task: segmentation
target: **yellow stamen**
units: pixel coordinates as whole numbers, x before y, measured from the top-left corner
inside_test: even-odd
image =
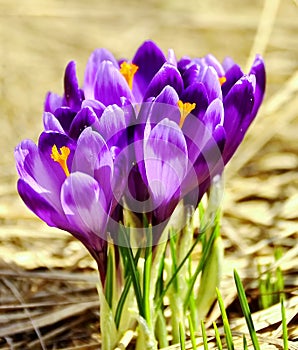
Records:
[[[65,173],[67,177],[70,175],[69,170],[67,164],[67,160],[70,153],[70,149],[68,147],[64,146],[60,148],[60,154],[59,152],[56,145],[53,145],[52,150],[51,157],[54,161],[59,163]]]
[[[181,129],[183,125],[186,118],[193,109],[195,109],[196,105],[196,103],[188,103],[190,102],[183,103],[180,99],[178,102],[178,106],[180,110],[180,119],[179,126]]]
[[[226,81],[227,80],[225,76],[220,77],[218,78],[219,80],[220,85],[222,86]]]
[[[120,66],[120,72],[123,76],[127,82],[131,90],[132,90],[133,80],[134,76],[137,71],[139,67],[133,63],[123,62]]]

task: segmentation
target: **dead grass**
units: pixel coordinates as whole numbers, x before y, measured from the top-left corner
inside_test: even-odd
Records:
[[[297,313],[298,297],[298,244],[298,195],[298,148],[297,144],[298,124],[298,75],[297,4],[292,0],[242,1],[231,0],[223,2],[212,0],[201,2],[193,0],[187,2],[150,0],[146,2],[112,0],[99,2],[94,0],[83,2],[76,0],[70,2],[29,0],[22,2],[5,0],[0,2],[0,37],[1,41],[0,72],[1,85],[0,104],[1,108],[0,211],[1,236],[0,251],[0,349],[99,349],[100,345],[98,317],[99,311],[96,289],[96,273],[91,259],[81,245],[66,233],[46,227],[28,211],[18,197],[15,189],[16,175],[12,152],[15,145],[24,137],[36,140],[41,127],[42,104],[46,91],[62,92],[62,72],[68,60],[76,58],[81,78],[88,56],[95,47],[107,47],[117,55],[130,57],[138,45],[147,38],[157,41],[164,50],[172,46],[179,56],[186,54],[198,56],[211,52],[221,59],[228,54],[245,67],[249,65],[256,52],[262,53],[267,64],[268,84],[266,99],[257,119],[238,152],[226,171],[226,188],[222,229],[226,251],[224,274],[221,289],[235,337],[239,336],[239,343],[236,348],[242,348],[241,332],[247,332],[236,297],[236,290],[232,281],[232,270],[236,268],[244,282],[263,349],[282,349],[280,305],[258,311],[257,264],[273,263],[274,247],[283,247],[284,256],[278,263],[284,274],[290,349],[298,349]],[[216,306],[207,318],[207,326],[220,317]],[[198,337],[198,349],[204,348]],[[208,330],[211,341],[215,335]],[[129,345],[131,336],[123,342]]]

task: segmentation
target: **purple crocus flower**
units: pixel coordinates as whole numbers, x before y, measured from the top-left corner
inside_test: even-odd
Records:
[[[30,209],[50,225],[64,229],[72,233],[85,244],[93,256],[104,255],[106,250],[105,231],[117,221],[123,221],[123,207],[141,218],[144,213],[151,225],[164,227],[180,200],[196,205],[209,187],[212,177],[221,172],[240,144],[249,126],[255,117],[263,98],[265,89],[265,70],[262,58],[257,56],[249,73],[245,75],[239,66],[228,57],[221,65],[212,55],[193,59],[187,57],[177,60],[171,49],[167,58],[155,43],[148,41],[140,46],[131,61],[125,60],[117,61],[107,49],[97,49],[91,54],[86,67],[83,85],[80,89],[76,73],[76,64],[72,61],[67,65],[64,78],[64,96],[59,96],[50,92],[45,99],[44,130],[37,146],[26,140],[16,148],[17,167],[20,175],[18,187],[21,196]],[[59,157],[67,157],[67,167],[63,168]],[[87,202],[87,194],[92,200]],[[160,231],[154,241],[158,241]]]
[[[15,148],[15,157],[18,171],[20,178],[17,185],[20,196],[29,208],[38,216],[50,226],[58,227],[71,233],[83,243],[97,262],[102,282],[104,283],[106,266],[106,252],[107,248],[106,229],[112,205],[112,184],[110,180],[113,174],[113,160],[109,149],[100,134],[88,128],[80,136],[76,144],[68,136],[55,132],[43,132],[39,139],[38,146],[28,139],[23,141]]]

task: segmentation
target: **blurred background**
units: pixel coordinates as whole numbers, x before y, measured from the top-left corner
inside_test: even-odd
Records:
[[[245,266],[239,261],[245,257],[247,266],[258,259],[272,257],[272,250],[275,245],[281,245],[288,256],[284,269],[290,271],[297,269],[298,195],[298,140],[298,11],[297,2],[293,0],[187,0],[146,0],[101,0],[0,0],[0,237],[0,274],[39,268],[60,268],[73,270],[90,266],[92,262],[81,245],[68,234],[48,227],[34,216],[21,201],[16,192],[16,174],[13,155],[14,148],[22,139],[29,138],[36,141],[42,128],[42,115],[44,98],[48,90],[61,94],[63,90],[63,73],[69,60],[76,60],[79,79],[82,84],[86,62],[90,54],[95,48],[106,47],[118,58],[124,57],[132,58],[139,45],[147,39],[153,39],[165,52],[172,47],[178,58],[184,55],[197,57],[212,53],[221,61],[227,56],[231,56],[247,73],[256,53],[262,54],[265,59],[268,79],[265,101],[243,144],[228,166],[225,177],[226,189],[223,203],[224,215],[222,227],[227,257],[238,266]],[[231,269],[225,273],[231,276]]]

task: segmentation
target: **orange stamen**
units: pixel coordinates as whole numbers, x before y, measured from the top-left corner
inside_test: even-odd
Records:
[[[180,99],[178,102],[178,106],[180,110],[180,119],[179,126],[181,129],[184,123],[186,118],[193,109],[195,109],[196,105],[196,103],[188,103],[190,102],[183,103]]]
[[[123,76],[127,82],[131,90],[132,90],[133,80],[134,76],[137,71],[139,67],[133,63],[123,62],[120,66],[120,72]]]
[[[220,77],[218,78],[219,80],[220,85],[222,86],[226,81],[227,80],[225,76]]]
[[[67,164],[67,160],[70,153],[70,149],[68,147],[64,146],[60,148],[60,154],[59,152],[56,145],[53,145],[52,150],[51,157],[54,161],[59,163],[65,173],[67,177],[70,175],[69,170]]]

